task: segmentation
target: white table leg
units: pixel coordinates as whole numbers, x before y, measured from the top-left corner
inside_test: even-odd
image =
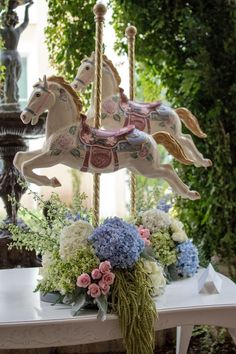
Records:
[[[192,325],[187,325],[183,326],[179,326],[177,327],[176,336],[176,354],[187,354],[187,352],[189,344],[191,338],[192,332],[194,326]]]
[[[236,346],[236,328],[228,328],[228,330]]]

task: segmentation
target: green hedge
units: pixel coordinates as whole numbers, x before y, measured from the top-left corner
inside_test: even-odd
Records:
[[[189,108],[198,118],[203,129],[208,135],[207,140],[203,141],[194,137],[195,142],[202,154],[213,160],[214,166],[209,169],[181,166],[177,164],[179,176],[192,187],[202,193],[201,201],[194,202],[178,199],[176,206],[180,219],[188,226],[188,234],[201,246],[203,258],[209,261],[212,255],[218,255],[222,258],[222,262],[227,264],[231,275],[236,278],[236,232],[235,228],[236,218],[236,171],[235,167],[236,161],[236,51],[236,5],[231,1],[217,0],[181,1],[159,0],[140,1],[134,0],[112,0],[114,10],[113,21],[118,38],[117,49],[121,51],[126,50],[124,35],[125,27],[130,23],[136,25],[139,34],[137,38],[136,55],[137,60],[144,65],[149,74],[149,80],[143,78],[142,84],[151,91],[161,82],[166,89],[167,98],[173,106],[184,106]],[[150,98],[147,92],[146,99]]]

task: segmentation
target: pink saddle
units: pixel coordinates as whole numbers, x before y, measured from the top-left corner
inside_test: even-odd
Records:
[[[129,101],[129,108],[132,113],[136,113],[142,115],[147,115],[149,114],[161,105],[161,103],[162,102],[158,101],[151,103],[140,103],[132,101]]]
[[[122,136],[131,132],[135,127],[134,125],[129,125],[127,126],[122,128],[118,130],[108,130],[94,129],[93,132],[95,133],[96,137],[101,138],[109,138],[111,137],[116,138]]]
[[[142,116],[146,116],[148,115],[162,104],[162,102],[160,101],[158,101],[150,103],[137,102],[128,100],[127,96],[124,93],[123,89],[120,88],[120,105],[122,110],[127,114],[133,114],[133,115],[137,114]]]

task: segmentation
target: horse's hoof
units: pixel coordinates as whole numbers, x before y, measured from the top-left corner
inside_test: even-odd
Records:
[[[209,159],[204,160],[207,161],[205,163],[205,167],[211,167],[213,164],[211,160]]]
[[[189,194],[189,199],[193,200],[197,200],[201,199],[201,198],[200,194],[196,191],[190,191]]]
[[[57,178],[55,177],[54,176],[51,180],[51,186],[55,188],[56,187],[60,187],[61,185],[61,184]]]

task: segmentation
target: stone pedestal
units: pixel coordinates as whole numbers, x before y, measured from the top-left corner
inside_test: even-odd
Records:
[[[29,252],[25,250],[18,250],[14,248],[11,251],[7,248],[12,241],[12,237],[7,228],[7,224],[12,223],[24,228],[24,224],[17,217],[17,206],[13,205],[9,200],[9,195],[19,202],[22,195],[25,193],[26,189],[19,181],[19,179],[25,180],[19,172],[13,165],[13,161],[15,154],[19,151],[25,151],[28,147],[28,140],[42,136],[44,133],[44,126],[45,116],[40,118],[39,122],[36,126],[24,125],[20,118],[20,112],[10,112],[0,112],[0,196],[4,203],[7,215],[6,219],[3,221],[0,232],[0,268],[13,268],[18,266],[25,267],[29,267],[40,266],[40,259],[36,256],[35,252]]]

